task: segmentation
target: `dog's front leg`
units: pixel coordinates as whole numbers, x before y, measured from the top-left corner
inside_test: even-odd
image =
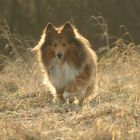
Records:
[[[64,94],[64,98],[70,99],[69,100],[69,102],[73,102],[74,100],[74,95],[77,99],[78,97],[79,103],[79,105],[82,105],[83,103],[83,101],[85,97],[85,92],[86,82],[80,77],[78,77],[68,85],[65,90]]]
[[[64,90],[65,89],[60,89],[56,88],[56,96],[58,101],[59,99],[59,102],[64,103],[65,103],[65,100],[63,96]]]

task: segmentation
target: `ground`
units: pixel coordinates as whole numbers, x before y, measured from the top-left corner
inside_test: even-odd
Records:
[[[34,55],[28,50],[19,52],[13,59],[6,56],[0,55],[1,60],[4,60],[4,66],[0,72],[0,139],[3,140],[74,140],[140,140],[140,92],[139,88],[140,84],[140,46],[133,43],[126,44],[120,40],[114,46],[103,53],[99,53],[98,64],[99,71],[98,72],[98,87],[96,95],[91,95],[90,99],[86,101],[86,102],[82,108],[74,104],[66,104],[62,105],[54,102],[50,87],[43,86],[42,82],[43,76],[39,69],[39,66]],[[24,45],[19,41],[20,46]],[[18,52],[18,47],[16,53]]]

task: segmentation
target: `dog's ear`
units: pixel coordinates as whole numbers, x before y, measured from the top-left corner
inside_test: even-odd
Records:
[[[50,23],[48,23],[45,29],[45,34],[48,35],[55,34],[56,32],[55,27]]]
[[[63,33],[70,37],[74,37],[75,36],[74,31],[74,29],[72,25],[68,22],[66,24],[65,22],[63,29],[62,28],[62,33]]]

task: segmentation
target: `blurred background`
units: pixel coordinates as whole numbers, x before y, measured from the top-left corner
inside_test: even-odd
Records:
[[[9,27],[10,27],[10,31],[19,34],[22,36],[30,37],[37,41],[40,37],[42,31],[48,22],[52,22],[54,25],[58,26],[65,23],[67,21],[71,21],[79,30],[84,36],[88,38],[96,50],[97,48],[107,45],[106,38],[111,36],[120,37],[128,33],[132,36],[127,38],[131,41],[133,40],[136,44],[140,42],[139,36],[140,36],[140,0],[39,0],[0,0],[0,16],[5,19]],[[108,40],[111,41],[112,38]],[[107,32],[107,36],[106,35]]]

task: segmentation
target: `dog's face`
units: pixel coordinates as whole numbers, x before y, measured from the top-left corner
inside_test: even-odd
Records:
[[[67,39],[63,36],[62,35],[61,33],[57,33],[57,36],[52,39],[52,42],[50,46],[51,51],[53,51],[53,54],[54,52],[56,58],[60,60],[64,60],[63,59],[65,56],[70,47],[70,45]]]
[[[73,27],[69,24],[71,23],[66,23],[63,27],[59,28],[55,28],[52,24],[48,24],[48,25],[45,32],[46,34],[46,36],[49,42],[50,42],[48,46],[53,53],[54,53],[56,58],[60,60],[64,60],[63,59],[67,53],[68,51],[71,47],[71,41],[73,37],[74,39],[74,34]]]

